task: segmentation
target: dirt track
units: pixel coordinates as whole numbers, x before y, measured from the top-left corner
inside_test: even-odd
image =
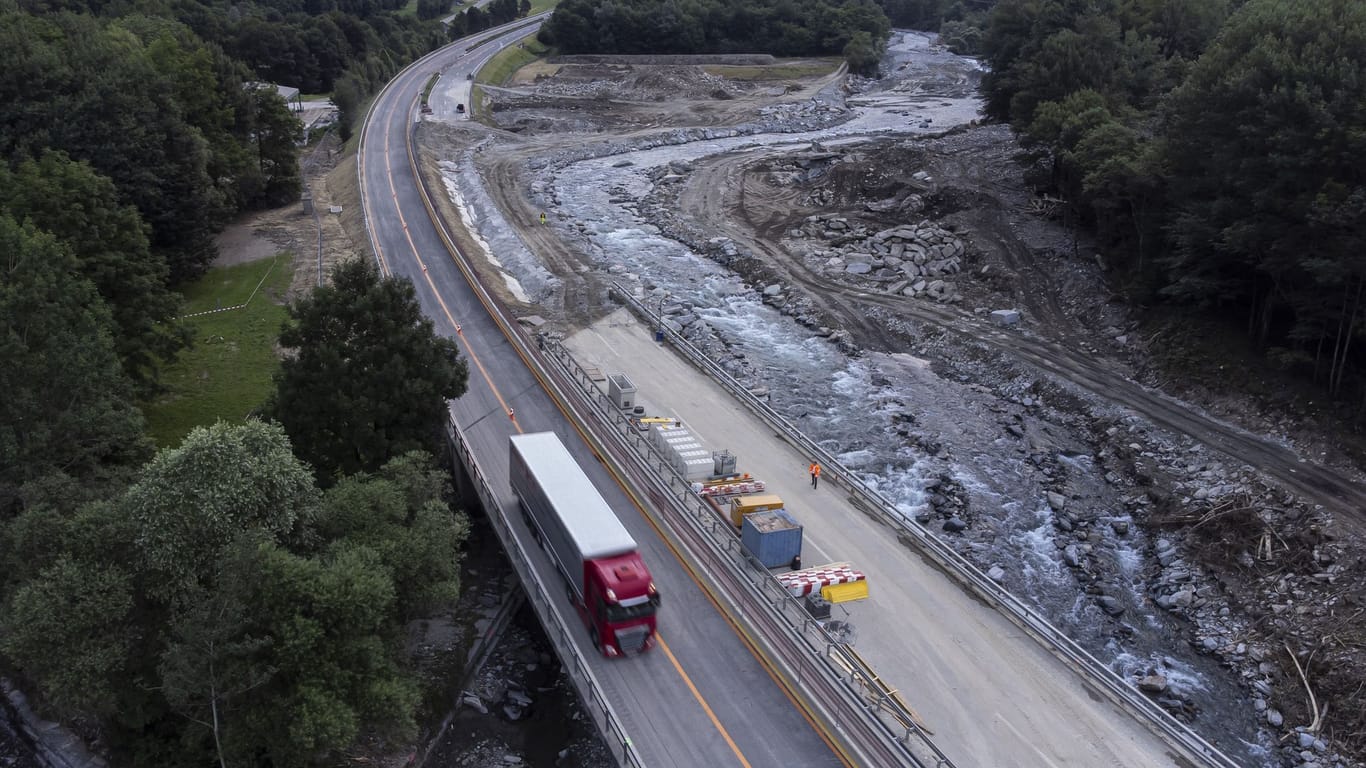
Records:
[[[1061,308],[1047,274],[1036,265],[1029,253],[1008,231],[979,224],[973,234],[998,240],[1012,270],[1029,274],[1039,289],[1018,295],[1041,322],[1034,330],[1038,337],[999,331],[978,316],[957,307],[918,302],[850,287],[815,275],[779,243],[780,233],[797,224],[804,214],[779,215],[793,210],[796,194],[751,182],[749,169],[767,159],[749,152],[742,157],[721,155],[697,166],[677,197],[678,208],[702,230],[722,233],[760,253],[770,279],[800,287],[803,298],[815,305],[831,326],[853,331],[859,347],[888,352],[904,351],[904,341],[886,327],[885,317],[901,317],[932,325],[961,336],[964,343],[981,344],[1006,357],[1012,357],[1143,415],[1156,425],[1192,438],[1270,475],[1302,497],[1331,511],[1343,522],[1364,531],[1362,511],[1366,509],[1366,490],[1357,481],[1329,468],[1300,460],[1294,453],[1141,387],[1126,375],[1117,361],[1065,346],[1059,342],[1082,338],[1076,321]],[[971,182],[981,182],[980,173],[966,175]]]
[[[1041,376],[1063,393],[1054,399],[1077,408],[1051,423],[1039,413],[1028,413],[1024,429],[1034,434],[1069,435],[1055,442],[1085,441],[1152,498],[1167,517],[1205,513],[1195,487],[1271,479],[1298,498],[1251,489],[1257,508],[1248,536],[1270,532],[1315,551],[1313,562],[1296,564],[1303,578],[1289,588],[1272,577],[1222,561],[1203,564],[1227,593],[1221,598],[1261,629],[1257,633],[1200,623],[1218,613],[1219,600],[1180,614],[1199,624],[1198,637],[1265,642],[1275,652],[1283,641],[1310,648],[1329,632],[1333,606],[1363,578],[1359,568],[1334,571],[1343,580],[1330,589],[1308,577],[1331,561],[1318,562],[1319,545],[1341,547],[1336,563],[1360,562],[1365,494],[1357,467],[1338,469],[1307,461],[1282,442],[1254,433],[1265,421],[1230,423],[1137,382],[1148,363],[1134,323],[1110,297],[1090,246],[1046,218],[1012,158],[1017,151],[1005,128],[987,126],[928,140],[849,142],[832,153],[813,145],[810,156],[839,155],[824,178],[794,185],[774,169],[792,156],[792,149],[714,153],[656,179],[652,193],[635,203],[669,236],[704,254],[711,239],[728,238],[743,255],[726,262],[753,286],[782,285],[782,308],[816,332],[842,334],[849,352],[907,353],[933,361],[936,371],[1001,396],[1000,412],[1016,408],[1002,395],[1001,382]],[[830,74],[777,88],[738,84],[717,99],[717,77],[698,68],[670,67],[663,75],[631,67],[602,67],[539,73],[549,79],[489,90],[493,110],[482,118],[503,127],[486,133],[480,126],[424,129],[424,139],[444,157],[452,144],[488,143],[472,156],[488,195],[527,248],[563,282],[550,297],[528,308],[565,332],[586,326],[612,310],[604,285],[620,278],[595,256],[594,233],[561,215],[555,204],[551,169],[590,156],[613,155],[670,129],[739,126],[776,104],[801,105],[830,90]],[[890,224],[868,206],[919,171],[931,177],[923,216],[954,228],[971,245],[972,255],[958,281],[966,300],[956,303],[914,299],[820,266],[794,232],[810,215],[837,211],[874,229]],[[1363,665],[1348,648],[1317,657],[1321,697],[1347,696],[1333,708],[1342,717],[1352,708],[1351,682]],[[1286,712],[1288,725],[1311,720],[1292,677],[1271,703]],[[1294,602],[1323,609],[1321,623],[1301,611],[1296,624],[1261,615],[1270,604]],[[1133,423],[1093,418],[1090,427],[1073,424],[1087,409],[1132,411],[1150,425],[1135,433]],[[1027,319],[1023,328],[1001,329],[988,322],[985,309],[1017,307]],[[965,441],[986,444],[998,424],[965,428]],[[1213,468],[1191,441],[1229,457]],[[1230,650],[1221,661],[1235,670],[1250,662]],[[1250,416],[1255,409],[1237,403],[1223,410]],[[1117,488],[1096,505],[1120,504]],[[1355,725],[1350,717],[1338,726],[1350,733]],[[1159,530],[1154,534],[1177,538],[1184,533]],[[1072,539],[1059,533],[1058,548]],[[1345,632],[1361,633],[1360,621]]]

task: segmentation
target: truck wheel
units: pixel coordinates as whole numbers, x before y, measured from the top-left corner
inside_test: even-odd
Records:
[[[602,646],[598,631],[595,626],[594,628],[590,628],[590,637],[594,648],[600,652],[602,651]]]

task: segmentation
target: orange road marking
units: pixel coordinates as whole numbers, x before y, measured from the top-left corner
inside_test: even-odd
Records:
[[[487,370],[463,334],[459,332],[460,326],[456,321],[430,275],[411,236],[404,216],[398,203],[388,151],[385,155],[386,174],[394,204],[394,208],[404,232],[405,239],[416,261],[421,268],[423,276],[451,326],[457,329],[458,342],[464,342],[466,356],[473,362],[503,410],[512,416],[512,410],[493,381]],[[386,147],[388,144],[390,123],[386,121],[384,137]],[[520,434],[524,431],[514,418],[513,422]],[[386,274],[392,274],[386,263],[384,267]]]
[[[752,768],[751,764],[746,759],[723,725],[695,686],[656,628],[656,637],[660,646],[694,697],[737,758],[745,768]]]
[[[394,207],[410,249],[443,313],[455,330],[457,340],[464,343],[466,354],[475,364],[489,388],[499,403],[507,412],[518,433],[525,432],[516,419],[514,410],[509,406],[467,339],[463,335],[461,325],[457,323],[431,277],[409,232],[407,222],[399,206],[388,151],[385,155],[386,174],[394,203]],[[655,630],[659,645],[688,689],[744,768],[752,767],[660,634]],[[685,571],[699,587],[703,586],[672,545],[649,516],[644,514],[646,520],[685,567]],[[744,643],[793,704],[798,705],[789,690],[778,680],[773,671],[760,657],[750,640]],[[703,592],[737,633],[744,639],[745,634],[716,602],[713,596],[703,587]],[[799,704],[798,710],[836,754],[841,754]],[[393,273],[378,246],[376,245],[383,271],[389,275]],[[384,145],[388,146],[389,124],[386,120]],[[627,488],[627,495],[639,503],[634,494]],[[612,471],[614,477],[620,485],[621,479]]]

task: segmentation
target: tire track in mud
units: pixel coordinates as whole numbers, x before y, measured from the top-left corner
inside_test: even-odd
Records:
[[[1068,349],[1056,343],[996,329],[962,310],[850,287],[819,277],[773,240],[783,227],[782,217],[767,212],[795,209],[795,195],[756,194],[743,182],[749,166],[782,155],[776,152],[767,154],[719,155],[696,163],[694,173],[680,186],[677,209],[703,230],[719,232],[766,259],[765,266],[790,285],[800,286],[801,296],[852,333],[862,346],[898,352],[899,336],[874,319],[870,307],[918,321],[981,344],[993,352],[1013,359],[1080,387],[1100,399],[1126,407],[1168,432],[1186,435],[1213,450],[1250,465],[1306,499],[1334,513],[1338,521],[1366,532],[1366,487],[1335,470],[1298,458],[1292,451],[1217,420],[1144,387],[1106,367],[1102,361]]]

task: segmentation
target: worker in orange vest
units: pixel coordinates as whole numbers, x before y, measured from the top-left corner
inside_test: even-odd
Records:
[[[810,464],[809,471],[811,478],[812,489],[816,489],[818,485],[818,481],[821,473],[821,468],[819,464],[813,460]]]

